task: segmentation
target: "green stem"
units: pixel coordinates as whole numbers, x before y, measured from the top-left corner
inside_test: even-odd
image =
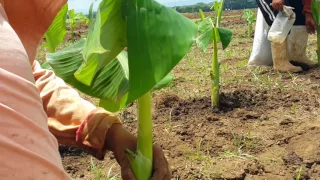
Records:
[[[252,32],[252,24],[248,24],[248,29],[249,27],[248,32],[248,38],[251,38]]]
[[[320,26],[318,26],[317,31],[317,51],[318,63],[320,66]]]
[[[137,180],[147,180],[151,179],[153,166],[152,165],[153,155],[152,132],[152,115],[151,110],[152,106],[151,101],[151,94],[152,93],[148,92],[137,100],[138,108],[138,137],[137,148],[136,152],[132,152],[127,149],[128,157],[134,174]]]
[[[151,109],[152,111],[151,97],[151,93],[149,92],[144,95],[138,99],[138,144],[137,148],[144,156],[152,161],[153,156],[152,147],[153,146],[152,139],[152,114]]]
[[[72,25],[71,26],[70,31],[71,29],[71,41],[74,42],[74,29]]]
[[[214,27],[212,32],[213,34],[213,49],[212,66],[211,76],[212,88],[212,94],[211,99],[213,108],[214,107],[219,107],[219,88],[220,90],[219,83],[219,69],[218,52],[218,46],[217,35],[218,31],[216,27]]]
[[[221,2],[221,6],[219,10],[217,15],[217,19],[216,26],[219,27],[220,27],[220,24],[223,11],[224,4],[224,0],[219,1]]]

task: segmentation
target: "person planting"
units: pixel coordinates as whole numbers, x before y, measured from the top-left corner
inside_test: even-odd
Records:
[[[284,5],[293,7],[296,15],[296,19],[294,25],[286,39],[283,43],[275,43],[271,42],[271,49],[273,62],[273,68],[278,71],[283,72],[298,72],[303,71],[301,67],[292,65],[290,62],[291,60],[302,65],[306,65],[309,68],[315,67],[317,64],[316,62],[309,59],[306,55],[306,51],[308,39],[308,33],[314,33],[317,28],[317,26],[313,18],[311,8],[311,0],[256,0],[259,7],[259,10],[262,14],[268,26],[271,26],[278,12],[283,10]],[[261,55],[264,49],[268,50],[268,48],[262,47],[257,47],[256,48],[254,44],[254,49],[249,61],[249,66],[259,66],[268,65],[272,64],[266,57],[262,57],[256,54],[254,54],[255,48],[261,49]],[[269,30],[269,27],[265,27],[261,30]]]
[[[64,171],[58,149],[58,143],[66,145],[79,147],[87,151],[98,159],[102,160],[107,150],[114,152],[116,158],[121,167],[122,178],[130,180],[135,178],[130,165],[125,149],[136,150],[137,138],[122,127],[119,118],[101,108],[97,108],[92,104],[79,96],[78,92],[67,85],[51,71],[42,69],[38,62],[34,60],[38,44],[59,10],[65,4],[67,0],[27,0],[23,1],[17,0],[0,0],[0,118],[0,160],[2,164],[0,168],[1,179],[24,179],[45,180],[71,179],[69,175]],[[162,151],[157,145],[153,147],[153,179],[171,179],[171,174]]]

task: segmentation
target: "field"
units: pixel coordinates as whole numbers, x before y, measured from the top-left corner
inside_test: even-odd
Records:
[[[226,51],[220,51],[222,87],[221,92],[221,110],[212,109],[210,101],[210,90],[211,84],[209,75],[211,64],[211,47],[207,53],[203,53],[194,46],[191,51],[173,71],[176,78],[171,86],[154,94],[154,141],[163,148],[173,171],[173,178],[181,180],[194,179],[263,180],[289,180],[298,178],[303,179],[320,179],[320,68],[314,69],[297,74],[281,73],[274,72],[271,68],[256,68],[250,69],[246,67],[252,46],[253,38],[248,39],[246,34],[247,26],[246,21],[241,18],[243,11],[227,11],[222,19],[222,26],[233,29],[234,38]],[[78,149],[60,146],[60,151],[66,171],[75,179],[87,180],[96,179],[107,179],[109,169],[111,177],[115,179],[119,178],[119,168],[112,154],[108,153],[104,161],[100,162]],[[127,128],[136,134],[137,119],[135,109],[135,104],[118,113]],[[316,60],[316,35],[311,35],[309,41],[308,56]],[[38,59],[44,59],[43,47],[39,47]],[[195,14],[187,14],[186,16],[193,19],[200,18]],[[79,36],[86,32],[86,27],[81,26]],[[93,102],[97,103],[95,99],[83,96]]]

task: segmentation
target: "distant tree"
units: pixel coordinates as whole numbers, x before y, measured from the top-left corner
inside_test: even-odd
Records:
[[[257,8],[257,5],[255,0],[225,0],[225,9],[232,10],[244,9]]]
[[[255,0],[225,0],[224,10],[231,10],[246,9],[257,8],[257,5]],[[199,12],[199,8],[203,10],[203,12],[207,12],[211,11],[211,6],[212,8],[213,3],[207,3],[209,4],[202,3],[198,3],[194,5],[182,6],[173,7],[177,9],[175,10],[181,13],[194,13]]]

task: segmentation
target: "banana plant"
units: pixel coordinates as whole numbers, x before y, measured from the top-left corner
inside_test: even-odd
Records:
[[[318,27],[317,30],[317,51],[318,63],[320,66],[320,0],[312,0],[312,13],[314,18],[316,22]]]
[[[68,19],[65,21],[69,24],[71,33],[71,41],[74,42],[75,40],[74,36],[75,36],[74,28],[75,29],[77,25],[77,22],[85,22],[87,25],[89,22],[89,18],[86,16],[81,12],[79,13],[75,13],[74,9],[72,9],[68,11]]]
[[[221,42],[223,49],[227,48],[231,41],[232,37],[232,30],[225,28],[220,27],[221,18],[223,11],[224,0],[219,1],[215,0],[212,9],[214,9],[215,15],[215,21],[214,23],[211,17],[205,17],[202,11],[200,11],[201,21],[198,26],[198,30],[200,34],[196,40],[198,46],[205,52],[208,47],[210,42],[213,42],[212,69],[210,73],[212,86],[211,102],[213,107],[219,107],[219,102],[220,80],[220,66],[218,58],[218,42]]]
[[[47,60],[57,75],[74,87],[87,94],[94,97],[100,98],[100,106],[114,112],[119,110],[128,104],[137,100],[138,106],[138,142],[136,151],[134,152],[127,150],[129,159],[132,165],[133,172],[138,180],[145,180],[150,179],[152,172],[152,115],[151,111],[152,99],[152,92],[166,85],[173,77],[168,73],[174,68],[190,49],[196,38],[197,34],[197,25],[190,20],[170,8],[164,6],[153,0],[103,0],[100,4],[94,21],[92,21],[92,5],[89,17],[89,30],[87,38],[79,41],[65,48],[54,53],[47,54]],[[122,50],[126,47],[128,48],[128,53]]]
[[[249,9],[245,9],[243,12],[243,16],[242,16],[246,21],[247,19],[248,27],[248,37],[249,39],[252,35],[253,27],[254,22],[255,24],[256,18],[253,11]]]

